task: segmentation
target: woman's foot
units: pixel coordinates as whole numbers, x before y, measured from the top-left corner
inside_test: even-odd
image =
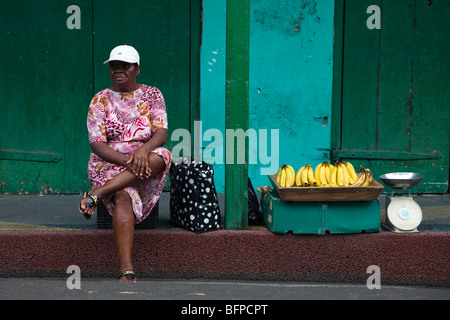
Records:
[[[125,271],[119,275],[118,280],[120,282],[137,282],[137,278],[135,274],[132,270],[128,270],[126,271]]]
[[[79,211],[84,215],[86,219],[90,219],[91,216],[95,213],[95,209],[99,202],[99,199],[97,195],[93,194],[89,194],[85,193],[84,198],[79,205]]]

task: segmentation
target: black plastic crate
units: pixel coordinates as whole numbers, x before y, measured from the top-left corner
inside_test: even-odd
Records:
[[[112,216],[108,212],[105,207],[102,201],[100,201],[97,207],[97,229],[112,229]],[[159,200],[154,207],[149,215],[139,224],[135,225],[135,229],[141,230],[146,229],[155,229],[157,224],[159,215],[158,216],[159,210]]]

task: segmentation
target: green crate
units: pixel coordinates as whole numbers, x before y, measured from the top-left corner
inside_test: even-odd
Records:
[[[326,202],[304,201],[283,201],[275,191],[263,194],[261,198],[261,209],[267,225],[272,232],[284,234],[290,232],[297,234],[320,234],[331,233],[335,234],[350,233],[362,233],[360,232],[372,233],[380,231],[380,208],[378,200],[366,201],[332,201]]]

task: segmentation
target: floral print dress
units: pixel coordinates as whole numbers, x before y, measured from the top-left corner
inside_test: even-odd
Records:
[[[126,154],[130,154],[150,139],[154,131],[160,128],[168,128],[167,116],[164,99],[160,91],[154,87],[143,85],[138,89],[130,93],[117,92],[110,89],[105,89],[94,96],[90,104],[87,122],[90,143],[99,141],[105,142],[116,151]],[[141,182],[131,187],[125,188],[130,196],[135,217],[135,223],[143,222],[157,202],[162,191],[170,168],[171,160],[171,153],[166,149],[161,147],[151,151],[163,157],[167,169],[158,176]],[[100,187],[125,169],[125,167],[107,162],[96,155],[92,152],[89,159],[88,168],[88,176],[93,189]],[[112,216],[114,205],[111,196],[103,199],[106,208]]]

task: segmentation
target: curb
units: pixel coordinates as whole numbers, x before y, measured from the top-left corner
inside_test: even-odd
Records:
[[[134,261],[135,270],[140,278],[160,278],[183,279],[190,278],[320,282],[348,282],[365,284],[371,274],[366,272],[369,266],[376,265],[380,267],[382,284],[403,285],[450,286],[450,232],[424,232],[412,234],[396,234],[383,231],[372,234],[320,235],[278,235],[266,230],[231,231],[223,230],[200,234],[181,229],[164,230],[135,230]],[[71,265],[80,266],[82,277],[115,277],[118,272],[117,254],[112,231],[108,230],[76,231],[0,231],[0,277],[67,277],[66,268]]]

